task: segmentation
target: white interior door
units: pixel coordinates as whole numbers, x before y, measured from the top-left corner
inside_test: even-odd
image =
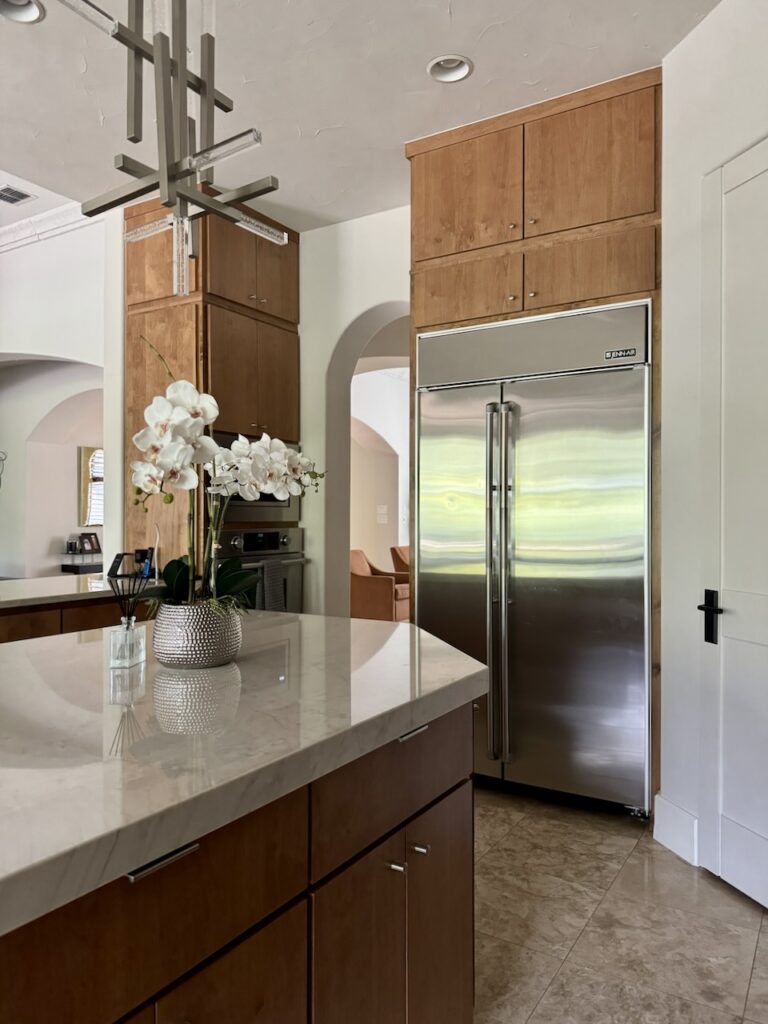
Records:
[[[768,140],[711,174],[705,186],[704,337],[702,372],[702,472],[706,535],[702,586],[719,592],[718,644],[705,643],[703,612],[701,656],[703,688],[702,795],[699,850],[702,863],[760,902],[768,906]]]

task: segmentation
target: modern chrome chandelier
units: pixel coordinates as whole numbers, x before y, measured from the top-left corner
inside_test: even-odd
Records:
[[[128,0],[127,25],[117,21],[90,0],[58,0],[62,4],[127,47],[127,142],[138,143],[143,139],[143,74],[145,61],[154,66],[158,159],[157,170],[123,153],[115,157],[115,167],[129,176],[131,181],[82,204],[82,213],[90,217],[126,204],[159,189],[161,203],[169,212],[152,222],[125,233],[127,243],[167,230],[173,231],[174,294],[189,295],[188,259],[196,254],[195,220],[208,213],[220,216],[272,243],[286,245],[287,233],[258,221],[233,205],[276,191],[279,181],[271,175],[232,190],[211,194],[198,188],[198,184],[213,182],[213,168],[221,161],[261,144],[261,132],[252,128],[218,143],[214,142],[214,121],[216,108],[227,113],[233,110],[233,101],[214,87],[215,39],[212,30],[214,0],[201,0],[200,75],[187,68],[187,0],[151,0],[153,24],[152,43],[144,38],[145,0]],[[199,96],[199,127],[188,111],[188,93],[190,89]],[[170,1],[170,27],[167,6]]]

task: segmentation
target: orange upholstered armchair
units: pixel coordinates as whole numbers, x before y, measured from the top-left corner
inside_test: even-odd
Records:
[[[390,548],[394,568],[396,572],[400,572],[409,573],[410,569],[410,546],[394,546]]]
[[[351,593],[351,617],[357,618],[379,619],[389,621],[408,621],[410,613],[410,593],[408,573],[388,572],[379,569],[372,564],[362,550],[351,550],[350,555]]]

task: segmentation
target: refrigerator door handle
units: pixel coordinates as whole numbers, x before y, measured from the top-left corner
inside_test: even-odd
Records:
[[[498,540],[499,558],[499,644],[501,741],[501,755],[504,762],[511,761],[509,670],[509,633],[508,629],[509,607],[509,534],[510,512],[509,504],[510,484],[510,474],[509,455],[511,435],[510,428],[513,406],[507,402],[500,404],[499,441],[499,472],[500,490]]]
[[[498,429],[499,403],[487,403],[486,408],[486,575],[486,614],[487,660],[489,675],[489,686],[487,700],[487,734],[488,756],[490,760],[498,760],[500,756],[499,719],[499,681],[495,667],[498,661],[498,638],[496,634],[496,625],[499,620],[499,601],[497,590],[500,574],[498,555],[496,520],[499,486],[496,475],[498,448]]]

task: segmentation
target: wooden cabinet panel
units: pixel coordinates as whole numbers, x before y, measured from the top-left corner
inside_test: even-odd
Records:
[[[299,244],[291,238],[285,246],[279,246],[256,237],[257,283],[256,289],[257,295],[256,308],[267,314],[295,323],[299,321]]]
[[[418,155],[411,160],[412,186],[412,254],[415,261],[510,241],[522,237],[522,191],[523,129],[519,126]]]
[[[299,402],[300,388],[299,365],[299,339],[296,333],[261,323],[258,328],[258,409],[261,428],[271,435],[287,442],[298,442],[300,438],[299,431]]]
[[[413,291],[412,314],[414,324],[418,327],[447,323],[518,311],[523,308],[522,290],[523,284],[523,256],[519,254],[508,254],[452,264],[415,270],[413,274]]]
[[[249,317],[215,306],[208,306],[208,368],[207,388],[217,399],[219,406],[219,416],[214,426],[217,430],[254,436],[262,419],[259,407],[259,361],[258,340],[259,322]]]
[[[96,603],[88,601],[62,608],[61,613],[62,621],[61,632],[66,633],[96,629],[118,625],[121,618],[120,608],[114,600]]]
[[[61,610],[57,609],[23,610],[0,615],[0,643],[29,639],[59,634],[61,630]]]
[[[306,787],[199,839],[199,849],[132,883],[123,877],[5,936],[0,937],[0,1021],[27,1024],[56,1019],[57,1024],[103,1024],[116,1019],[147,1000],[305,890],[308,882],[308,801]]]
[[[530,122],[525,125],[525,233],[527,237],[652,212],[656,206],[655,181],[655,88],[647,88]]]
[[[123,1019],[119,1024],[156,1024],[154,1003]]]
[[[403,866],[405,862],[405,838],[402,829],[317,890],[313,897],[313,1024],[338,1024],[358,1021],[367,1024],[406,1024],[406,894],[407,872],[394,870],[391,865]]]
[[[319,880],[471,774],[472,770],[472,711],[468,705],[432,721],[427,728],[417,731],[376,750],[311,784],[311,876],[313,881]]]
[[[472,1024],[474,976],[473,959],[473,811],[472,784],[468,781],[406,827],[406,852],[408,867],[408,1019],[423,1024]]]
[[[174,504],[166,505],[157,497],[149,499],[144,507],[133,505],[134,493],[130,464],[144,458],[132,442],[132,437],[145,426],[144,411],[155,395],[163,395],[170,381],[161,362],[142,339],[146,338],[162,353],[176,379],[188,379],[200,387],[199,303],[191,302],[178,305],[170,305],[143,313],[130,313],[126,318],[125,365],[125,486],[126,500],[125,523],[125,550],[143,548],[155,544],[155,526],[159,528],[163,563],[182,554],[186,551],[186,520],[188,509],[186,496],[177,491]]]
[[[308,1024],[308,916],[306,899],[230,950],[159,999],[156,1004],[156,1024],[287,1024]]]
[[[241,432],[252,437],[265,431],[286,441],[299,441],[299,340],[297,334],[216,306],[208,306],[208,388],[218,399],[220,412],[215,429],[233,433]]]
[[[173,296],[173,246],[172,231],[168,230],[125,245],[126,302],[128,306]],[[169,213],[168,209],[160,206],[159,201],[155,210],[130,218],[126,217],[126,231],[131,230],[157,220]],[[189,259],[190,292],[198,291],[198,261]]]
[[[525,274],[524,301],[526,310],[579,301],[653,290],[655,286],[655,228],[650,226],[608,235],[594,236],[531,251],[525,254]]]

